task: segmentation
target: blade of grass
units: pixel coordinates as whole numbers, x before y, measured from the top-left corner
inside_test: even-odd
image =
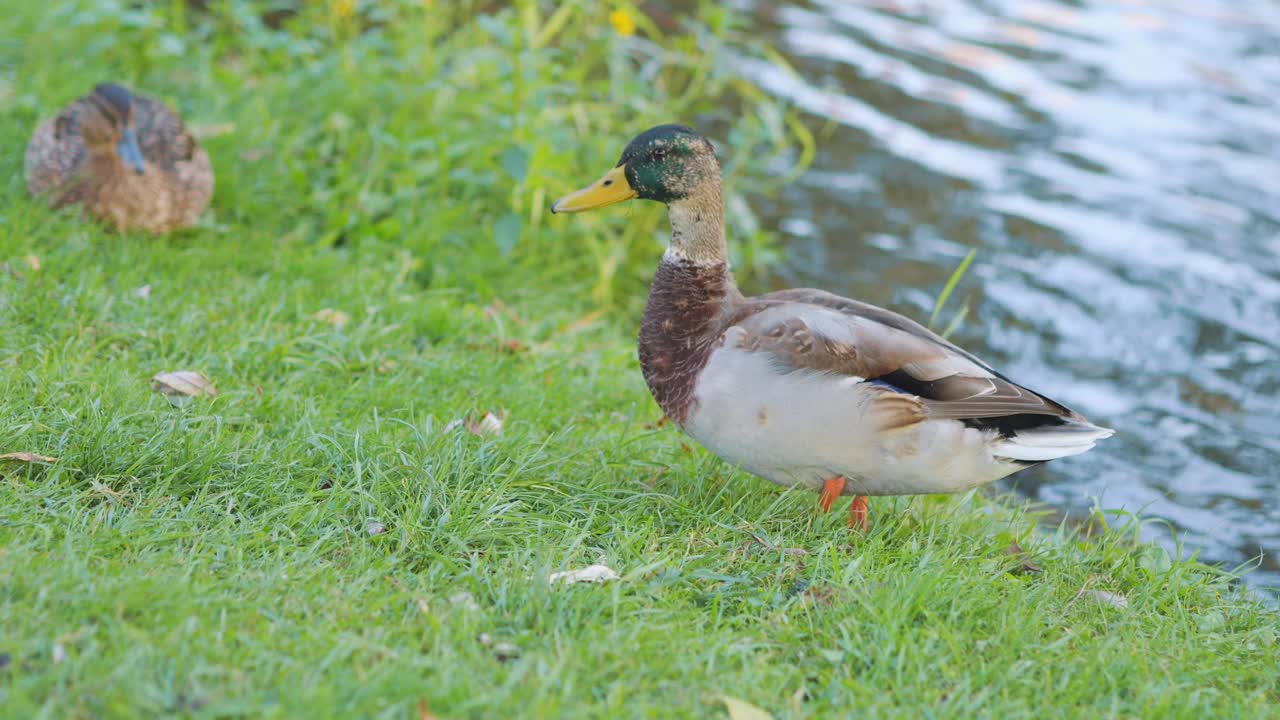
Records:
[[[976,255],[976,249],[971,249],[965,257],[953,272],[938,297],[928,322],[928,327],[932,329],[941,310],[965,273]]]
[[[944,339],[948,339],[960,326],[966,318],[970,310],[970,306],[967,301],[941,334]]]

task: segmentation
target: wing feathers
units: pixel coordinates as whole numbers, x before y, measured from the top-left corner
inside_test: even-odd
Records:
[[[888,427],[905,427],[928,418],[961,420],[972,426],[995,430],[1006,438],[1038,428],[1083,423],[1083,418],[1059,403],[1009,381],[975,358],[915,323],[894,313],[818,291],[790,291],[768,295],[753,300],[734,328],[741,330],[739,348],[770,353],[783,369],[803,369],[832,373],[888,385],[910,398],[910,403],[896,402],[888,389],[876,402],[877,411],[885,414]]]

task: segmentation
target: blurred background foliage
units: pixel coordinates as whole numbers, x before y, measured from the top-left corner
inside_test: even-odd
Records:
[[[359,247],[390,242],[414,254],[414,272],[424,284],[491,284],[506,264],[532,265],[588,283],[595,301],[610,304],[624,296],[637,303],[667,233],[662,212],[612,211],[575,219],[573,232],[547,230],[548,206],[555,197],[593,180],[612,164],[629,138],[653,124],[676,121],[692,124],[718,140],[726,177],[735,265],[741,273],[754,274],[777,258],[776,238],[757,223],[744,197],[769,192],[808,165],[813,141],[796,116],[735,71],[735,57],[766,54],[743,35],[734,12],[707,1],[693,14],[650,16],[631,3],[390,0],[303,2],[224,0],[137,2],[82,0],[60,4],[24,30],[74,65],[96,68],[97,75],[125,82],[174,104],[209,146],[219,180],[211,223],[253,225],[264,241]],[[52,107],[85,91],[82,72],[47,75],[15,99],[26,127]]]

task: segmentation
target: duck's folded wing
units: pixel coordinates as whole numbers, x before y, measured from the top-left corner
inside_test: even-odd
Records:
[[[191,159],[198,145],[178,115],[161,102],[140,96],[134,96],[134,116],[140,145],[145,156],[153,163],[169,168],[178,162]]]
[[[901,331],[929,344],[945,348],[957,355],[966,359],[996,377],[1006,379],[982,360],[907,317],[889,310],[867,303],[847,298],[820,289],[800,288],[773,292],[758,299],[767,303],[788,302],[828,309],[850,318],[862,318],[883,326]]]
[[[75,179],[88,156],[87,148],[79,135],[75,117],[68,111],[47,120],[38,125],[26,150],[24,160],[24,172],[29,191],[34,196],[51,195],[51,202],[56,207],[75,201],[75,197],[66,192]]]
[[[953,419],[996,430],[1006,435],[1041,425],[1084,419],[1055,401],[1008,381],[979,360],[918,325],[891,312],[825,294],[817,295],[824,302],[802,301],[802,296],[792,297],[797,291],[761,297],[761,306],[736,324],[742,335],[736,341],[741,349],[769,353],[780,371],[807,370],[857,378],[895,392],[918,397],[927,419]]]
[[[177,209],[190,216],[185,222],[194,222],[210,201],[213,192],[214,176],[208,155],[178,115],[158,100],[135,96],[135,116],[140,144],[144,155],[149,161],[172,173],[170,177],[175,179],[171,187],[177,199]]]

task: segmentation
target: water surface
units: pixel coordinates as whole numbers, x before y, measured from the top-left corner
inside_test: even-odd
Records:
[[[1008,486],[1074,516],[1085,516],[1094,502],[1168,520],[1185,545],[1210,561],[1260,564],[1250,579],[1259,585],[1280,585],[1280,197],[1280,6],[1271,0],[1154,2],[1020,2],[972,0],[942,2],[822,0],[786,3],[742,1],[753,32],[792,61],[797,74],[762,64],[747,69],[768,91],[803,109],[820,139],[815,167],[778,197],[756,209],[784,235],[788,256],[778,284],[820,286],[925,318],[949,272],[971,247],[979,253],[962,290],[975,309],[955,339],[1015,378],[1120,431],[1091,453],[1020,473]],[[1153,527],[1152,534],[1169,543],[1170,530]]]

